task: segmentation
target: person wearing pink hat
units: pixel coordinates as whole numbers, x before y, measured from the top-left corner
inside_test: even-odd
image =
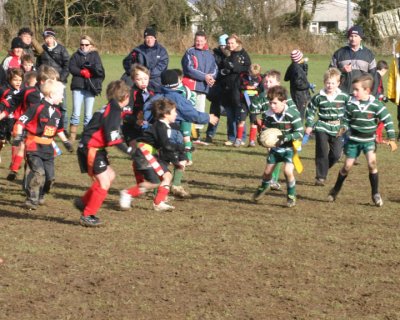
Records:
[[[296,49],[291,52],[291,58],[292,62],[289,66],[287,70],[285,75],[284,80],[290,82],[290,94],[300,113],[303,122],[305,114],[306,107],[311,98],[310,91],[308,90],[313,89],[313,85],[308,82],[307,75],[307,65],[301,51]]]

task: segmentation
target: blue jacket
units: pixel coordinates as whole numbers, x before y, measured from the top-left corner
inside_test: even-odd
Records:
[[[202,50],[192,47],[187,50],[182,58],[181,63],[184,76],[184,84],[189,87],[190,90],[203,93],[207,93],[209,91],[209,87],[205,81],[205,77],[207,74],[211,74],[215,80],[218,73],[218,68],[214,57],[212,53],[208,49]]]
[[[180,122],[184,121],[199,124],[208,124],[210,117],[208,113],[200,112],[196,110],[191,102],[183,97],[178,91],[162,87],[161,88],[161,94],[157,94],[145,103],[144,108],[144,121],[152,122],[151,106],[153,101],[163,98],[167,98],[175,103],[177,107],[177,115],[176,122]]]
[[[132,64],[138,63],[144,66],[149,69],[150,73],[150,88],[156,91],[156,92],[160,92],[161,82],[161,73],[168,68],[169,58],[168,54],[165,48],[156,42],[153,47],[149,47],[143,44],[135,48],[124,58],[123,62],[123,66],[125,70],[124,80],[126,79],[130,79],[130,73]]]

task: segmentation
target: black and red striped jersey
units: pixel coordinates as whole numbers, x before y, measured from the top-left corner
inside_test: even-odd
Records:
[[[83,131],[80,143],[88,148],[102,148],[122,143],[123,141],[120,130],[122,111],[117,101],[113,99],[109,101],[109,103],[100,110],[94,113],[92,118]]]
[[[33,136],[50,139],[54,137],[58,133],[63,131],[63,124],[61,120],[62,116],[58,107],[51,104],[44,99],[43,102],[37,106],[28,108],[24,114],[19,117],[17,124],[21,124],[28,133],[28,137]],[[53,152],[52,144],[44,145],[34,142],[31,143],[27,143],[27,151],[32,151]]]
[[[19,93],[21,91],[14,88],[9,85],[2,87],[0,87],[0,112],[4,110],[7,114],[8,115],[7,111],[11,106],[12,101],[16,95],[17,96]]]

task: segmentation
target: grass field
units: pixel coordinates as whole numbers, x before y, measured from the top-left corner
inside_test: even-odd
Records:
[[[223,117],[215,145],[198,148],[194,154],[195,164],[186,171],[184,185],[192,193],[192,199],[175,202],[176,210],[170,213],[155,213],[151,207],[151,200],[146,198],[136,199],[130,212],[118,211],[119,191],[133,184],[130,161],[116,150],[110,150],[111,163],[117,174],[117,178],[99,214],[105,225],[97,229],[82,228],[78,223],[80,213],[72,206],[73,199],[83,193],[90,183],[89,178],[79,173],[76,156],[65,153],[56,159],[56,183],[44,206],[35,211],[27,211],[23,207],[24,198],[20,188],[21,174],[15,183],[6,180],[10,148],[3,149],[0,183],[0,256],[4,261],[0,266],[0,319],[206,319],[348,319],[389,320],[400,319],[400,228],[399,153],[391,153],[385,146],[378,148],[378,166],[380,174],[380,189],[384,202],[382,209],[372,206],[365,158],[360,159],[361,164],[354,167],[335,203],[327,203],[326,196],[336,177],[341,162],[331,170],[326,187],[314,187],[314,140],[305,146],[301,154],[305,170],[297,179],[298,205],[290,209],[286,208],[285,190],[268,193],[257,205],[251,199],[265,164],[265,148],[231,148],[223,146],[225,127]],[[321,78],[330,58],[326,56],[311,56],[310,61],[310,79],[321,88]],[[271,56],[254,56],[253,60],[261,64],[264,70],[272,67],[284,72],[289,61],[287,57]],[[106,67],[107,82],[122,75],[121,56],[105,56],[103,60]],[[171,67],[179,67],[179,57],[172,57]],[[98,109],[104,101],[102,96],[95,102]]]

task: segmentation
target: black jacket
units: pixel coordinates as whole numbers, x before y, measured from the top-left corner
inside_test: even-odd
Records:
[[[60,81],[66,84],[69,73],[68,64],[70,56],[67,50],[63,45],[57,44],[56,47],[51,50],[44,44],[42,46],[43,50],[42,54],[37,58],[37,67],[40,67],[42,65],[46,65],[50,66],[54,68],[59,72],[60,76]]]
[[[284,79],[286,81],[290,81],[290,94],[293,100],[301,114],[303,118],[305,108],[311,97],[309,90],[309,84],[306,72],[305,72],[302,64],[294,63],[292,62],[289,66],[286,72]]]
[[[105,71],[100,57],[97,51],[91,51],[85,55],[78,49],[71,57],[69,64],[69,70],[73,77],[71,83],[71,90],[86,90],[90,91],[95,95],[101,94],[102,89],[102,84],[104,80],[105,76]],[[81,76],[80,71],[85,68],[90,70],[92,77],[88,79]]]
[[[220,82],[223,94],[222,104],[227,107],[240,107],[240,73],[248,71],[251,64],[251,60],[248,54],[244,49],[239,49],[241,50],[231,52],[230,55],[225,58],[222,63],[223,67],[220,71]]]

